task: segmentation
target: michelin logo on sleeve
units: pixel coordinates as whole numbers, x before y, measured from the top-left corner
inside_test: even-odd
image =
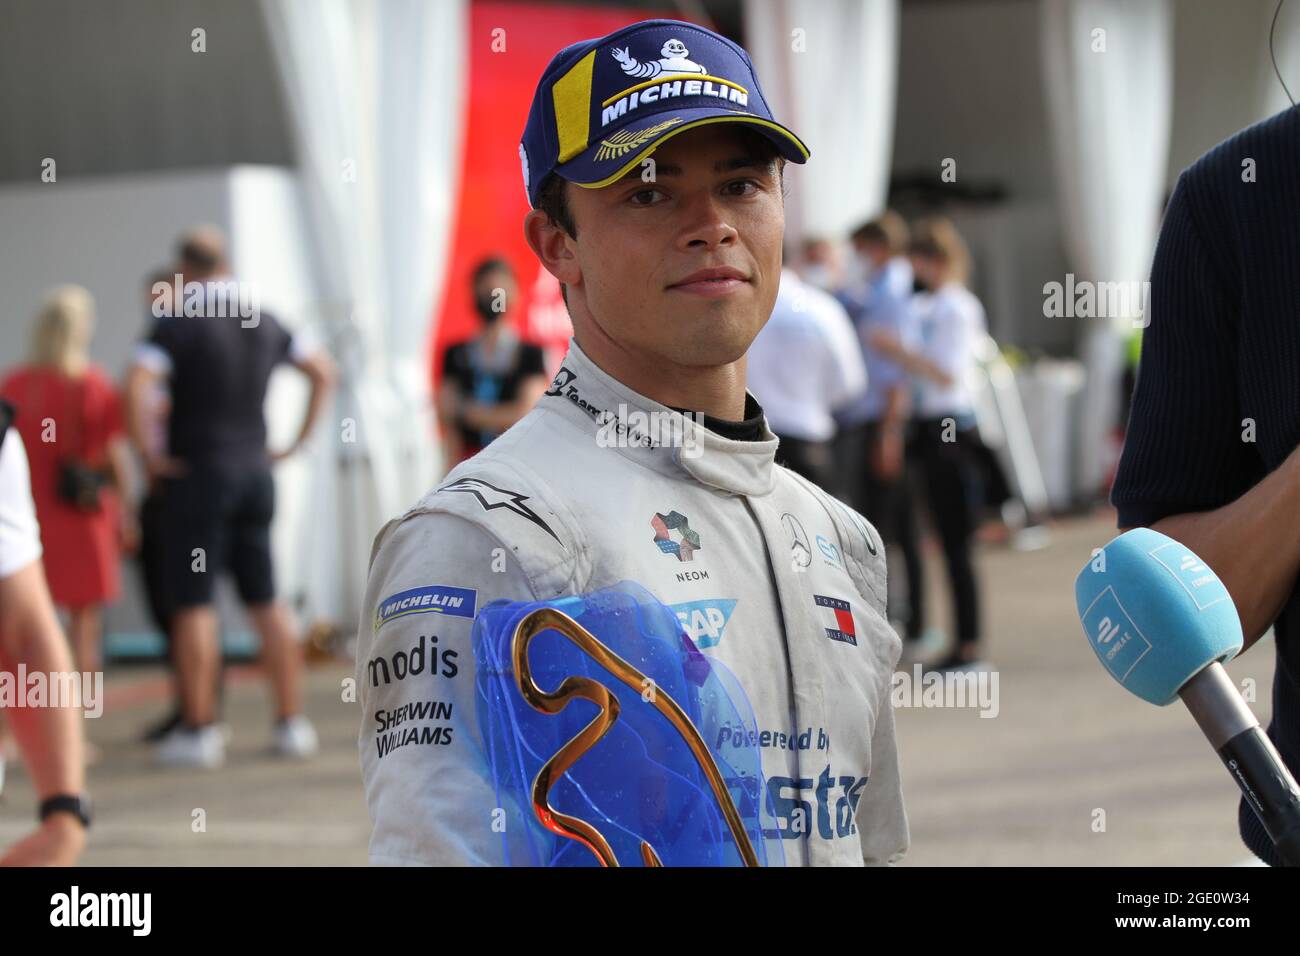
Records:
[[[374,628],[376,632],[384,625],[394,619],[415,614],[432,613],[474,619],[476,612],[477,590],[443,585],[431,585],[406,590],[393,594],[379,603],[375,611]]]

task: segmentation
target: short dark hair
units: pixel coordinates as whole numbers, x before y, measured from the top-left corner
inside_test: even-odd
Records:
[[[508,260],[497,254],[492,254],[481,259],[472,272],[472,285],[475,289],[484,277],[495,271],[504,271],[514,279],[514,271]]]
[[[549,173],[540,186],[536,208],[546,214],[549,220],[561,228],[572,237],[576,238],[576,227],[566,198],[566,181],[556,173]]]
[[[159,269],[150,274],[145,281],[146,288],[151,292],[156,285],[161,283],[170,287],[174,281],[174,268],[169,267],[164,269]]]
[[[922,221],[913,226],[908,249],[909,255],[942,263],[945,278],[967,284],[971,269],[971,259],[967,245],[954,224],[944,217],[933,217]]]
[[[560,227],[572,238],[576,239],[577,234],[576,223],[567,201],[567,182],[553,171],[545,177],[539,188],[535,208],[547,215],[551,223]],[[747,126],[742,126],[739,132],[747,148],[762,162],[777,161],[778,182],[784,187],[784,168],[787,161],[775,144],[767,136]],[[567,307],[567,288],[561,283],[562,296]]]
[[[858,244],[872,243],[886,247],[891,255],[902,255],[908,250],[910,240],[907,225],[901,216],[892,210],[886,210],[885,212],[855,229],[851,235],[851,240]]]

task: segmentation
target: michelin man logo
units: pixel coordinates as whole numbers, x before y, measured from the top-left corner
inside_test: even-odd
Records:
[[[684,73],[707,74],[706,68],[688,59],[688,49],[680,39],[672,38],[665,42],[661,50],[661,59],[641,63],[631,56],[628,49],[614,49],[610,52],[619,63],[624,73],[634,78],[652,78],[664,73]]]
[[[522,142],[519,147],[519,153],[521,162],[523,179],[526,193],[530,190],[529,167],[527,153]]]

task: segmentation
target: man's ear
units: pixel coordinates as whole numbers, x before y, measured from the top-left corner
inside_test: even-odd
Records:
[[[570,285],[579,283],[581,279],[581,270],[577,260],[574,245],[575,240],[544,212],[533,208],[526,216],[524,222],[525,239],[543,267],[561,283]]]

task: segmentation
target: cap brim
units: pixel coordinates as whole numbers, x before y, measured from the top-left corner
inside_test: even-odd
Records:
[[[643,126],[638,130],[632,130],[640,123],[630,123],[604,134],[573,159],[556,167],[554,172],[569,181],[587,188],[601,188],[621,178],[666,141],[685,131],[705,125],[721,123],[744,123],[769,139],[788,161],[801,164],[808,160],[810,153],[805,144],[791,131],[777,123],[749,113],[708,106],[655,114],[642,120]]]

